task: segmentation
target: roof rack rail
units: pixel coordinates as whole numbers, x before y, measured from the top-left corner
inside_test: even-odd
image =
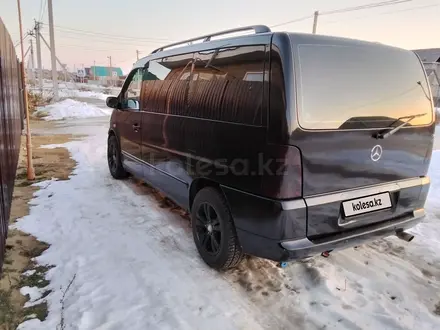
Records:
[[[152,54],[163,51],[167,48],[169,48],[183,44],[187,44],[195,41],[202,40],[202,42],[206,42],[210,41],[212,37],[238,32],[245,31],[253,30],[255,34],[257,34],[271,32],[270,28],[264,25],[254,25],[250,26],[245,27],[226,30],[198,37],[189,39],[182,41],[170,44],[159,48],[153,51]]]

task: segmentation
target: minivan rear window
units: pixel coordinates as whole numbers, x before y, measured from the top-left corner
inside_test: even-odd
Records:
[[[297,68],[298,94],[298,117],[300,126],[306,129],[344,129],[383,128],[395,123],[400,118],[416,114],[427,114],[413,119],[409,125],[425,125],[432,122],[432,107],[429,94],[429,89],[423,69],[416,55],[409,51],[381,45],[333,45],[303,44],[297,46],[299,68]]]

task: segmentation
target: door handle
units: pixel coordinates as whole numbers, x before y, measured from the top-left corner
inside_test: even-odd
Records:
[[[138,132],[140,129],[140,125],[138,124],[133,124],[132,127],[135,132]]]

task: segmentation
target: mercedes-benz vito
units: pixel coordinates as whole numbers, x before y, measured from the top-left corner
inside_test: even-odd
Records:
[[[245,253],[277,261],[288,261],[393,235],[409,240],[413,237],[403,231],[422,220],[430,181],[426,175],[430,163],[435,125],[430,89],[420,60],[413,52],[376,43],[326,36],[271,31],[266,26],[252,26],[203,36],[162,47],[136,62],[118,97],[108,97],[107,106],[114,108],[108,134],[108,162],[111,175],[117,179],[125,178],[129,173],[144,180],[191,213],[194,241],[203,260],[213,268],[224,269],[236,266]],[[253,34],[233,35],[248,29]]]

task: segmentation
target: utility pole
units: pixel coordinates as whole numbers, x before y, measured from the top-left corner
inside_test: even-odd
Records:
[[[35,80],[34,70],[35,70],[34,56],[33,45],[33,41],[31,37],[30,42],[30,58],[31,68],[31,72],[30,76],[31,84],[34,84]]]
[[[50,44],[51,56],[52,76],[53,86],[54,100],[56,101],[59,99],[58,92],[57,72],[56,63],[55,40],[54,30],[53,11],[52,0],[48,0],[48,14],[49,22]]]
[[[111,56],[108,56],[110,67],[109,72],[110,70],[110,74],[111,84],[113,87],[113,77],[112,64],[112,60]]]
[[[40,91],[41,94],[43,90],[43,76],[42,65],[41,50],[40,31],[40,22],[35,22],[35,26],[36,44],[37,57],[38,73],[38,79]]]
[[[317,26],[318,21],[319,11],[315,11],[314,14],[313,29],[313,34],[316,34]]]
[[[26,137],[27,159],[27,180],[35,180],[35,173],[33,165],[32,156],[32,146],[31,137],[30,122],[28,104],[28,100],[25,82],[24,58],[23,37],[21,10],[20,0],[17,0],[18,13],[19,23],[20,36],[21,52],[21,58],[22,62],[21,66],[22,76],[23,100],[25,110],[26,114]]]
[[[68,72],[67,71],[64,64],[56,57],[55,58],[55,59],[59,64],[64,71],[64,72]],[[49,50],[52,52],[52,49],[51,48],[45,39],[41,34],[40,36],[41,40],[43,40],[43,41]],[[75,65],[74,66],[75,68]]]
[[[63,64],[64,74],[65,83],[67,83],[67,64]]]
[[[138,59],[139,61],[139,54],[140,54],[139,50],[136,50],[137,61]]]

